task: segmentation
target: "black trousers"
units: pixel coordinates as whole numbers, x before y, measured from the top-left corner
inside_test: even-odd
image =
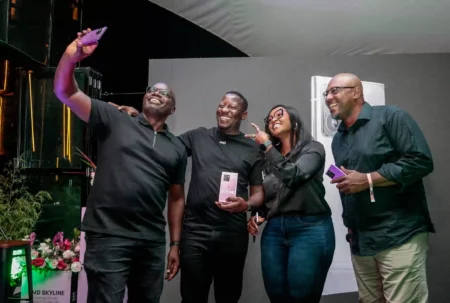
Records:
[[[165,244],[156,243],[125,238],[91,233],[86,233],[86,247],[84,265],[88,282],[88,294],[87,303],[122,303],[124,298],[125,288],[128,287],[128,302],[139,302],[158,303],[162,292],[164,279],[165,267]]]
[[[181,289],[182,303],[207,303],[211,284],[214,280],[215,303],[237,303],[242,293],[243,273],[248,246],[248,233],[244,228],[242,232],[230,232],[211,230],[192,230],[184,228],[182,236],[180,256],[181,270]]]

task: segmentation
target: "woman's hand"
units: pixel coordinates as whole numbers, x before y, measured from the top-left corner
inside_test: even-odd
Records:
[[[244,135],[248,138],[250,138],[254,139],[257,144],[262,144],[265,142],[270,140],[270,138],[268,134],[261,130],[260,129],[256,124],[252,123],[250,124],[255,128],[256,132],[255,134],[250,134]]]
[[[265,218],[258,216],[258,222],[256,222],[256,216],[252,216],[248,221],[247,228],[248,231],[251,235],[256,236],[258,233],[259,228],[257,227],[260,225],[265,221]]]

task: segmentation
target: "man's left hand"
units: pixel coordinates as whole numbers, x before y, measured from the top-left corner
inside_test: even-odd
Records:
[[[339,190],[341,192],[345,194],[353,194],[358,193],[369,188],[368,182],[367,175],[353,170],[348,170],[341,166],[341,170],[347,175],[336,178],[331,181],[332,184],[337,184],[336,186]]]
[[[218,207],[225,211],[232,213],[236,213],[243,212],[247,211],[248,207],[248,204],[243,198],[239,197],[229,197],[225,203],[223,202],[215,202]]]
[[[167,261],[166,279],[169,281],[173,279],[177,274],[179,269],[180,262],[179,251],[179,247],[177,246],[172,246],[168,254]]]

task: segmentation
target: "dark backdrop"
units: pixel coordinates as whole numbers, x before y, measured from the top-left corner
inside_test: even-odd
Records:
[[[131,0],[118,3],[108,0],[84,0],[84,5],[82,23],[84,28],[90,27],[92,29],[108,25],[108,30],[102,38],[101,43],[94,56],[82,62],[82,66],[90,66],[104,74],[103,92],[144,92],[147,84],[148,59],[183,58],[239,57],[246,55],[226,42],[200,27],[146,0]],[[108,96],[108,100],[124,104],[140,106],[142,99],[142,94],[132,96]]]

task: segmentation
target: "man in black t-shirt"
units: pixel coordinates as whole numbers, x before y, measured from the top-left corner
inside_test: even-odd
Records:
[[[221,100],[216,112],[218,126],[209,129],[202,127],[189,131],[179,136],[186,148],[187,153],[192,159],[192,175],[186,204],[181,243],[181,287],[182,303],[207,303],[211,283],[214,279],[214,291],[216,303],[237,303],[241,295],[242,289],[243,270],[248,246],[248,234],[246,230],[246,212],[253,208],[257,208],[263,203],[264,195],[262,184],[262,171],[263,159],[260,154],[260,147],[253,141],[240,132],[240,124],[247,116],[248,101],[238,92],[229,91]],[[238,173],[237,197],[228,199],[228,203],[217,203],[222,172],[233,172]],[[124,109],[131,115],[138,115],[137,111],[130,107],[120,105],[119,109]]]
[[[264,197],[262,186],[262,160],[259,147],[253,140],[249,139],[239,130],[241,121],[247,118],[247,101],[239,92],[231,91],[223,97],[216,112],[218,126],[208,129],[201,127],[187,132],[179,136],[192,160],[192,174],[186,204],[181,244],[181,287],[182,303],[207,303],[211,283],[214,279],[214,291],[216,303],[237,303],[241,295],[242,289],[243,270],[248,246],[248,233],[246,233],[246,211],[261,205]],[[238,172],[237,198],[230,198],[227,204],[218,202],[219,191],[222,172]]]
[[[78,38],[68,46],[60,61],[56,71],[54,82],[56,95],[64,103],[82,120],[89,124],[98,141],[98,160],[95,181],[87,203],[87,209],[82,224],[82,230],[86,232],[86,246],[84,267],[88,280],[88,303],[122,303],[126,285],[128,289],[128,297],[131,302],[144,302],[155,303],[159,302],[164,280],[165,246],[165,219],[163,213],[168,197],[168,217],[171,242],[179,244],[184,210],[184,186],[187,157],[186,150],[180,140],[169,132],[165,122],[168,116],[175,111],[175,97],[173,91],[164,84],[159,83],[147,89],[143,102],[143,112],[136,117],[132,117],[115,109],[105,102],[90,98],[79,90],[73,75],[76,64],[93,53],[98,44],[82,45],[79,39],[90,30],[78,34]],[[168,255],[167,278],[171,279],[178,273],[179,259],[178,245],[172,245]]]

